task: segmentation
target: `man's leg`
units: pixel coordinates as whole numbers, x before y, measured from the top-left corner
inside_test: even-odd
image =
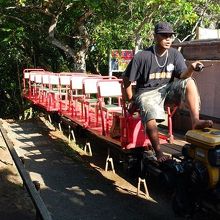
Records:
[[[200,120],[199,117],[199,113],[200,103],[199,96],[196,84],[195,84],[194,80],[188,80],[186,86],[186,101],[188,108],[189,109],[192,122],[192,128],[195,129],[201,129],[207,127],[211,127],[213,126],[213,122],[210,120]]]
[[[161,151],[159,139],[158,130],[156,122],[156,120],[152,119],[153,120],[149,120],[146,124],[146,131],[151,142],[151,144],[156,154],[157,160],[161,162],[166,160],[169,159],[169,156],[164,155],[162,151]]]

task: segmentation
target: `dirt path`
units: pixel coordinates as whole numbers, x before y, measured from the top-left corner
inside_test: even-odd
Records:
[[[35,210],[31,200],[28,194],[23,186],[22,180],[15,165],[0,133],[0,191],[0,220],[6,220],[25,219],[27,220],[35,218]]]
[[[95,220],[130,219],[135,220],[146,219],[155,220],[159,219],[170,220],[181,220],[174,215],[171,206],[171,195],[164,194],[162,190],[149,180],[147,180],[150,198],[146,198],[142,192],[138,198],[137,194],[137,180],[127,178],[119,167],[115,166],[116,175],[112,171],[104,172],[107,147],[102,144],[99,140],[90,140],[93,153],[92,157],[87,156],[76,144],[68,144],[68,139],[61,132],[57,130],[43,118],[39,118],[21,122],[7,121],[3,121],[3,126],[7,131],[8,136],[13,143],[17,154],[24,157],[25,167],[33,181],[38,180],[41,186],[40,194],[54,220]],[[30,198],[23,186],[22,181],[0,134],[0,220],[15,220],[13,219],[31,220],[36,218],[34,208]],[[210,219],[214,220],[214,218],[208,218],[202,213],[193,220],[199,219],[202,220]]]
[[[104,162],[106,157],[99,152],[93,152],[93,157],[86,156],[83,151],[73,144],[71,149],[68,147],[67,138],[44,120],[39,119],[22,122],[4,121],[3,126],[8,132],[8,136],[13,142],[18,155],[25,157],[25,166],[32,180],[38,180],[41,185],[41,189],[40,194],[52,216],[53,220],[95,219],[99,220],[104,219],[108,220],[113,219],[156,219],[179,220],[172,211],[169,199],[162,194],[160,190],[156,192],[153,186],[149,184],[148,186],[151,197],[147,199],[143,194],[139,197],[136,196],[137,188],[137,182],[129,180],[111,172],[104,171]],[[12,161],[8,151],[3,145],[0,151],[1,159],[10,163],[8,164],[0,162],[1,175],[0,190],[0,220],[16,219],[35,219],[35,211],[28,195],[22,186],[22,182],[14,165],[10,165]],[[102,146],[97,142],[96,149],[100,147],[100,152]]]
[[[46,127],[40,120],[35,121],[15,122],[4,121],[3,125],[8,132],[8,135],[13,142],[18,155],[25,157],[25,166],[29,173],[32,180],[38,180],[41,185],[41,195],[53,218],[58,220],[63,219],[104,219],[121,219],[144,219],[145,216],[151,216],[151,219],[161,219],[163,215],[168,219],[173,219],[174,216],[171,210],[160,204],[152,198],[147,199],[143,196],[138,198],[136,195],[136,187],[116,174],[103,171],[103,167],[101,167],[90,160],[81,152],[81,156],[74,151],[66,150],[65,137],[60,133],[51,128]],[[14,166],[7,165],[1,175],[5,172],[8,180],[1,190],[2,195],[1,204],[2,211],[5,210],[5,215],[10,213],[14,204],[18,210],[14,210],[11,215],[19,213],[19,208],[26,217],[21,219],[27,219],[33,217],[34,211],[29,199],[22,187],[22,182],[19,177]],[[15,189],[8,189],[9,185],[9,179],[17,190],[19,194],[15,197]],[[5,171],[13,168],[13,173],[12,177]],[[9,161],[10,156],[6,150],[0,150],[6,153]],[[157,211],[156,207],[160,208],[160,212]],[[2,158],[6,159],[1,152]],[[8,210],[6,205],[9,205]],[[6,193],[9,191],[13,193]]]

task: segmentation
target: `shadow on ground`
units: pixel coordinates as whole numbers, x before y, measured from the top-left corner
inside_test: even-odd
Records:
[[[57,131],[48,127],[39,118],[22,122],[14,122],[8,123],[10,131],[10,138],[14,140],[15,147],[18,154],[25,157],[25,166],[33,180],[38,180],[41,184],[41,195],[45,203],[53,218],[58,220],[81,219],[171,219],[178,219],[172,211],[170,202],[171,196],[169,193],[164,193],[154,181],[149,181],[149,188],[150,194],[153,199],[149,200],[135,195],[136,189],[137,179],[125,175],[120,163],[115,163],[116,172],[120,175],[113,175],[112,172],[103,172],[108,147],[107,143],[95,139],[80,129],[76,132],[78,141],[82,147],[89,139],[93,150],[93,156],[89,157],[69,147],[65,138]]]

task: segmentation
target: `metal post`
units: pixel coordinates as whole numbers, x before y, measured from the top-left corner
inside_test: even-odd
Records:
[[[105,167],[105,171],[108,171],[108,166],[110,162],[111,166],[113,173],[115,173],[115,171],[113,162],[113,158],[110,157],[110,150],[108,147],[108,155],[107,155]]]
[[[89,142],[86,142],[85,146],[84,147],[84,152],[88,154],[90,156],[92,156],[91,146]]]
[[[138,197],[140,194],[141,183],[142,185],[143,183],[144,190],[144,194],[146,198],[149,198],[149,194],[146,182],[145,177],[143,180],[140,176],[138,179],[137,195]]]

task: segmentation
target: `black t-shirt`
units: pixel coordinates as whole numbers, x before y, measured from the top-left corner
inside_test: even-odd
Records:
[[[125,70],[124,75],[132,82],[136,82],[136,94],[140,95],[142,93],[146,91],[152,90],[162,86],[166,84],[174,79],[174,77],[179,78],[181,73],[187,69],[184,59],[181,53],[177,50],[173,48],[169,48],[167,53],[166,53],[161,57],[154,55],[153,45],[145,50],[137,53],[131,61]]]

